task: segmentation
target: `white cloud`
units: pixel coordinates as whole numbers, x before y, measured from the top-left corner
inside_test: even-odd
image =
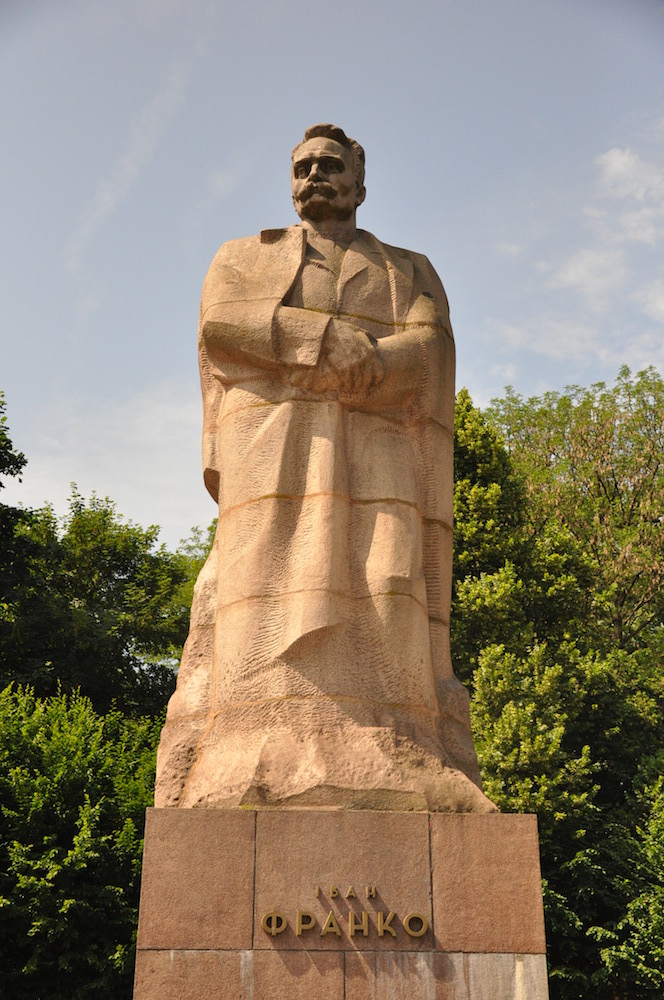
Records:
[[[108,219],[127,196],[141,171],[148,163],[155,152],[169,120],[184,100],[186,74],[184,64],[180,63],[171,68],[163,88],[152,98],[135,119],[126,149],[116,159],[108,175],[100,180],[91,203],[86,210],[77,228],[65,246],[65,261],[68,269],[73,273],[80,272],[84,251],[99,227]]]
[[[493,377],[505,384],[513,384],[516,382],[519,370],[518,366],[514,363],[501,363],[492,366],[490,372]]]
[[[582,294],[594,309],[601,309],[608,306],[612,295],[622,288],[628,273],[624,253],[620,248],[609,245],[583,248],[574,252],[553,274],[550,281],[552,287],[569,288]]]
[[[48,414],[34,414],[37,431],[23,436],[22,447],[28,459],[21,484],[11,480],[3,492],[3,502],[37,508],[50,501],[59,516],[66,512],[71,483],[75,482],[83,496],[108,496],[117,503],[119,514],[144,526],[155,523],[162,528],[161,539],[174,548],[195,524],[206,526],[215,515],[215,506],[203,487],[200,455],[201,411],[198,385],[192,384],[168,383],[153,386],[126,399],[104,399],[97,402],[69,397],[49,406]]]
[[[654,246],[664,235],[664,169],[646,161],[629,149],[612,148],[595,159],[595,163],[599,168],[598,190],[601,197],[621,201],[629,206],[617,215],[615,237]]]
[[[630,149],[614,147],[596,157],[594,163],[597,169],[595,190],[578,214],[585,219],[587,237],[583,244],[554,260],[534,262],[533,267],[544,279],[550,289],[570,291],[579,296],[584,309],[597,313],[615,312],[626,300],[639,301],[649,317],[659,316],[656,293],[648,290],[653,272],[653,250],[664,236],[664,168],[647,161]]]
[[[644,314],[656,322],[664,324],[664,279],[660,278],[642,286],[634,293],[633,298],[641,308]]]
[[[644,312],[650,308],[650,317],[661,325],[603,317],[598,323],[583,317],[579,320],[572,312],[565,315],[555,307],[521,323],[508,323],[501,320],[492,321],[487,331],[487,340],[499,345],[504,361],[493,366],[491,374],[515,385],[525,372],[539,371],[543,390],[558,381],[583,383],[589,378],[596,379],[599,373],[608,379],[613,378],[621,365],[626,364],[635,372],[652,364],[664,373],[664,338],[661,324],[664,320],[664,280],[649,286],[649,297],[640,303]]]
[[[520,244],[503,242],[496,245],[495,251],[498,256],[508,259],[520,258],[523,252],[523,248]]]
[[[596,157],[595,163],[600,169],[599,186],[601,194],[608,196],[633,199],[637,201],[653,201],[661,203],[664,201],[664,169],[642,160],[640,156],[629,149],[620,149],[615,147]]]
[[[625,238],[630,241],[644,244],[654,247],[664,234],[664,205],[661,210],[654,206],[650,206],[635,210],[621,213],[618,220]]]
[[[610,345],[598,328],[591,324],[571,318],[562,318],[553,314],[543,314],[519,325],[500,322],[496,323],[493,339],[501,341],[511,349],[544,357],[554,361],[563,361],[567,363],[584,364],[593,359],[606,363],[612,361],[612,353]]]
[[[209,175],[208,180],[208,188],[212,200],[223,198],[233,193],[238,187],[242,181],[245,169],[245,162],[243,161],[234,168],[224,171],[215,172]]]

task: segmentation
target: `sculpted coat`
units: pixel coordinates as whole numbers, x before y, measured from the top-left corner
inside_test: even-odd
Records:
[[[330,269],[300,225],[224,244],[215,257],[204,283],[199,328],[200,368],[204,407],[204,477],[220,511],[214,547],[196,585],[190,633],[159,749],[156,806],[294,805],[480,811],[494,808],[482,793],[470,731],[467,693],[453,675],[449,652],[452,528],[454,349],[446,296],[426,257],[386,245],[360,229]],[[320,370],[331,315],[343,318],[370,338],[382,365],[382,379],[368,391],[341,391],[305,375]]]

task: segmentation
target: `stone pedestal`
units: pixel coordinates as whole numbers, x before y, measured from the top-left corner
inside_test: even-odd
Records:
[[[134,1000],[428,1000],[545,1000],[548,996],[537,830],[535,816],[308,810],[233,811],[193,809],[148,810],[143,871]]]

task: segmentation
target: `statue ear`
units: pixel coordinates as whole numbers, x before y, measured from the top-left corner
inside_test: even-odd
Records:
[[[358,185],[357,190],[356,203],[356,207],[358,207],[364,202],[366,195],[366,189],[364,185]]]

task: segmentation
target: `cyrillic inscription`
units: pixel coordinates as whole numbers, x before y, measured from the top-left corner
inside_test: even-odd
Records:
[[[347,932],[350,939],[358,936],[369,937],[373,927],[379,938],[397,938],[400,924],[407,936],[416,939],[423,937],[429,929],[429,920],[424,914],[414,911],[408,912],[403,918],[399,918],[395,911],[374,910],[372,920],[368,910],[349,910],[347,916]],[[324,920],[309,910],[297,909],[294,923],[296,936],[301,937],[314,930],[321,922],[320,937],[324,938],[331,934],[338,938],[342,937],[342,925],[345,931],[345,915],[336,913],[331,908]],[[288,920],[284,914],[275,909],[264,914],[261,920],[261,926],[266,933],[274,937],[284,932],[288,925]],[[344,890],[338,885],[323,887],[314,885],[314,898],[357,899],[357,893],[351,884]],[[367,899],[377,899],[377,887],[373,885],[365,885],[365,894]],[[339,910],[341,904],[335,904]]]
[[[329,933],[333,933],[340,937],[341,935],[341,930],[337,920],[332,910],[330,910],[321,930],[321,937],[323,937]]]
[[[261,925],[264,931],[272,936],[282,933],[287,928],[287,921],[285,917],[275,910],[265,913],[261,921]]]
[[[403,922],[404,929],[409,936],[416,938],[422,937],[428,931],[428,922],[425,916],[419,913],[411,912],[404,917]],[[418,922],[420,925],[418,929]]]

